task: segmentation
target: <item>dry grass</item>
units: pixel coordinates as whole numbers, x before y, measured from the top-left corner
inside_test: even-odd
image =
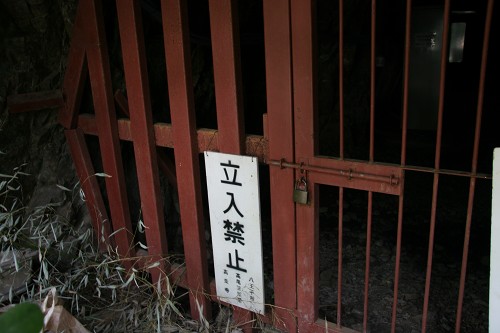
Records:
[[[239,332],[241,331],[232,325],[231,309],[220,307],[218,316],[212,321],[202,317],[199,321],[192,320],[184,313],[181,304],[188,292],[178,289],[173,281],[165,274],[165,287],[161,289],[159,284],[153,285],[147,272],[134,269],[127,271],[114,249],[109,246],[106,252],[97,251],[93,232],[89,221],[75,221],[61,214],[61,207],[70,207],[74,210],[83,208],[85,197],[78,184],[70,189],[61,185],[54,185],[64,196],[62,202],[49,202],[37,207],[28,208],[24,204],[20,178],[30,176],[23,172],[22,166],[13,170],[12,175],[0,174],[0,234],[1,256],[5,259],[0,268],[0,281],[5,281],[9,278],[18,279],[17,283],[12,283],[6,292],[0,294],[0,304],[6,305],[28,301],[41,302],[55,288],[66,309],[71,313],[88,329],[93,332]],[[265,331],[263,323],[255,321],[254,325]],[[180,259],[171,257],[161,259],[169,262]],[[106,177],[106,174],[96,174],[95,177]],[[160,266],[158,262],[152,262],[151,266]],[[144,228],[139,228],[139,232],[144,232]],[[22,279],[19,284],[19,275]]]

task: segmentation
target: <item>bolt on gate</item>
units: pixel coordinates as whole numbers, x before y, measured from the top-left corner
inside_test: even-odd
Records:
[[[265,72],[266,112],[263,117],[263,135],[249,134],[245,123],[243,83],[239,1],[208,0],[208,10],[216,112],[216,129],[198,128],[193,79],[189,9],[196,3],[179,0],[158,1],[165,57],[170,123],[154,121],[152,103],[141,1],[117,0],[115,12],[118,24],[126,92],[113,92],[108,35],[102,0],[80,0],[76,16],[62,93],[37,94],[11,101],[11,112],[62,104],[59,115],[87,201],[96,235],[103,249],[109,238],[123,258],[135,258],[138,254],[133,245],[133,231],[121,147],[123,140],[133,143],[142,215],[146,227],[147,257],[123,263],[150,271],[154,283],[171,273],[189,292],[191,315],[196,318],[211,316],[211,301],[218,301],[208,265],[200,153],[206,150],[257,157],[262,165],[268,165],[272,237],[272,275],[274,299],[263,316],[234,307],[234,321],[250,332],[254,318],[288,332],[366,332],[377,329],[394,332],[408,328],[400,318],[404,316],[402,285],[402,266],[416,253],[405,252],[405,227],[424,237],[423,272],[420,278],[409,276],[423,283],[418,290],[418,329],[423,332],[437,330],[430,322],[437,316],[432,312],[433,264],[436,260],[435,242],[441,235],[457,235],[440,226],[440,191],[451,178],[453,192],[460,181],[466,180],[460,260],[456,272],[456,297],[451,309],[454,328],[448,327],[446,331],[460,332],[465,322],[464,309],[475,196],[482,182],[489,184],[491,177],[481,163],[486,149],[500,140],[489,122],[498,120],[491,110],[499,100],[490,91],[499,67],[488,54],[499,51],[490,34],[499,33],[492,17],[499,12],[491,0],[467,10],[447,0],[419,8],[418,1],[387,2],[372,0],[353,3],[304,0],[265,0],[261,2]],[[168,250],[160,181],[160,170],[177,189],[184,246],[185,266],[166,265],[147,268],[149,263],[167,255]],[[374,264],[379,249],[372,240],[381,223],[376,210],[378,203],[394,202],[394,222],[385,242],[391,255],[382,265],[389,283],[389,303],[385,316],[374,293]],[[348,321],[353,309],[346,310],[353,276],[349,271],[354,255],[346,241],[356,235],[361,251],[362,273],[355,290],[360,300],[356,303],[357,319]],[[418,193],[428,180],[431,198],[416,203],[428,208],[426,222],[416,226],[406,208],[416,196],[409,189],[416,181]],[[98,182],[85,136],[98,136],[105,182],[108,211]],[[333,305],[324,306],[319,302],[325,289],[320,274],[327,272],[335,276]],[[393,64],[400,65],[400,78],[394,81],[401,91],[395,99],[382,83],[391,81],[384,70]],[[354,225],[347,204],[353,198],[364,205],[361,221]],[[94,114],[81,113],[87,79],[90,83]],[[448,110],[459,108],[457,91],[469,97],[459,119]],[[353,18],[353,7],[365,7],[366,29]],[[294,204],[294,184],[303,180],[306,196]],[[364,51],[364,69],[356,72],[352,55]],[[446,169],[457,150],[468,162]],[[399,36],[399,49],[384,45],[387,36]],[[321,248],[325,233],[333,236],[335,248]],[[325,253],[337,264],[320,272]],[[366,85],[352,88],[352,78],[366,80]],[[426,77],[422,65],[434,63],[434,70]],[[437,28],[418,26],[433,18]],[[434,86],[434,91],[414,89],[414,85]],[[422,104],[434,110],[421,118]],[[465,91],[458,83],[474,77]],[[386,319],[385,326],[376,326],[376,316]],[[480,145],[481,131],[487,131],[486,144]],[[173,148],[173,158],[165,154],[160,148]],[[467,79],[460,77],[460,68],[469,70]],[[358,98],[365,106],[351,107]],[[328,212],[328,225],[322,222]],[[468,46],[471,35],[476,42]],[[396,15],[388,20],[382,15]],[[126,116],[119,119],[117,111]]]

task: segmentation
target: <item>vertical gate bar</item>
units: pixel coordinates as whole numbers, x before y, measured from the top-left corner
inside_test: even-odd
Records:
[[[217,120],[219,135],[219,148],[221,152],[237,154],[243,154],[245,150],[245,140],[243,102],[241,76],[238,13],[236,0],[209,0],[210,23],[213,61],[217,116]],[[251,312],[235,306],[233,314],[235,323],[248,323],[242,327],[245,332],[253,331],[250,318],[252,318]]]
[[[369,158],[370,162],[373,162],[374,158],[374,141],[375,119],[375,81],[376,69],[375,65],[376,45],[376,0],[372,0],[371,5],[371,44],[370,67],[371,72],[370,77],[370,135]]]
[[[407,131],[408,107],[409,85],[409,67],[410,57],[411,35],[411,22],[412,4],[412,0],[407,0],[406,5],[406,13],[405,36],[404,63],[403,102],[402,128],[402,132],[401,161],[401,165],[404,166],[406,165]]]
[[[430,227],[429,234],[428,251],[426,271],[426,275],[424,297],[423,309],[422,318],[422,333],[426,332],[427,317],[428,311],[428,307],[430,292],[430,284],[432,269],[433,251],[435,231],[436,216],[437,204],[437,199],[439,178],[439,174],[434,174],[432,199],[431,214]]]
[[[132,246],[133,241],[132,237],[133,233],[130,217],[124,172],[121,153],[116,114],[112,89],[111,76],[102,6],[101,1],[94,0],[84,2],[87,24],[90,28],[88,33],[93,42],[86,47],[89,74],[96,117],[96,122],[104,172],[110,176],[105,178],[113,227],[114,231],[122,229],[122,231],[116,233],[115,236],[118,252],[121,257],[135,257],[135,252]]]
[[[366,254],[365,265],[365,274],[364,297],[363,325],[363,332],[368,332],[368,303],[370,270],[371,247],[372,225],[372,216],[373,196],[373,192],[369,191],[368,194],[367,224]]]
[[[411,35],[411,24],[412,0],[406,0],[405,32],[404,65],[403,92],[403,104],[402,127],[402,132],[401,159],[400,163],[403,167],[406,163],[407,135],[408,103],[409,81],[409,65],[410,57]],[[394,281],[393,302],[391,320],[391,333],[395,333],[396,329],[396,321],[398,300],[400,267],[401,250],[403,219],[404,197],[404,170],[402,174],[401,193],[398,202],[398,219],[397,228],[396,251],[395,266]]]
[[[339,155],[340,159],[344,159],[344,17],[343,0],[339,0],[339,80],[339,133],[340,139]],[[339,186],[339,209],[338,232],[338,271],[337,292],[338,296],[337,301],[337,326],[341,327],[342,303],[342,256],[343,224],[343,199],[344,189]]]
[[[317,136],[315,134],[315,81],[313,41],[314,32],[313,27],[314,14],[313,1],[309,0],[291,0],[292,58],[294,123],[301,126],[294,126],[295,142],[295,160],[302,162],[309,156],[314,156],[315,152]],[[299,330],[305,332],[311,331],[311,324],[315,322],[318,316],[318,273],[319,269],[318,248],[318,235],[319,223],[317,218],[318,196],[318,185],[310,184],[311,188],[310,195],[310,205],[296,205],[297,261],[297,301]]]
[[[406,6],[405,29],[404,67],[403,90],[403,103],[402,126],[401,164],[403,167],[406,163],[407,139],[408,100],[410,48],[411,44],[411,24],[412,0],[406,0]],[[402,173],[401,194],[398,201],[398,217],[397,230],[396,249],[395,266],[394,281],[393,302],[391,320],[391,333],[395,333],[396,329],[396,323],[399,287],[400,266],[403,220],[404,196],[404,173]]]
[[[88,35],[86,29],[88,25],[85,24],[86,15],[84,7],[86,5],[83,1],[79,3],[71,37],[71,41],[62,89],[63,97],[65,104],[60,110],[58,116],[58,120],[61,125],[67,129],[74,129],[77,125],[78,115],[85,83],[87,78],[88,72],[85,63],[86,59],[85,48],[86,41],[85,39]]]
[[[374,135],[375,125],[374,127],[375,119],[375,77],[376,73],[375,64],[376,38],[376,0],[372,0],[371,17],[371,49],[370,66],[371,70],[370,81],[370,136],[369,159],[372,163],[374,159]],[[365,277],[364,302],[363,332],[367,332],[368,316],[368,302],[369,284],[370,262],[371,240],[372,210],[373,192],[368,192],[368,207],[367,230]]]
[[[398,207],[398,219],[397,232],[396,249],[395,268],[394,283],[393,300],[391,322],[391,333],[396,333],[396,322],[398,299],[399,287],[400,265],[401,252],[402,234],[403,217],[404,195],[404,178],[402,178],[401,181],[402,194],[399,196]]]
[[[343,246],[343,212],[344,192],[344,188],[339,186],[339,207],[338,230],[338,271],[337,292],[338,296],[337,301],[337,326],[340,327],[341,325],[342,303],[342,282]]]
[[[86,205],[92,220],[92,224],[101,251],[107,250],[107,242],[111,241],[109,237],[110,233],[110,223],[100,189],[96,179],[94,170],[82,130],[77,128],[73,130],[65,130],[65,134],[66,138],[80,183],[82,189],[85,196]]]
[[[441,58],[439,98],[438,116],[435,153],[435,170],[440,170],[440,164],[443,120],[444,99],[446,76],[446,68],[448,56],[448,36],[449,28],[450,6],[450,0],[446,0],[445,4],[443,22],[442,45]],[[437,200],[439,184],[439,174],[435,172],[434,176],[432,200],[428,252],[424,298],[422,318],[422,333],[426,332],[427,319],[431,277],[432,269],[433,253],[435,230],[437,206]]]
[[[344,159],[344,85],[344,25],[344,21],[343,0],[339,0],[339,124],[340,146],[339,155],[340,159]]]
[[[294,147],[292,103],[291,42],[290,29],[290,7],[289,0],[263,1],[266,77],[269,153],[269,159],[278,160],[282,158],[288,161],[294,161]],[[290,311],[296,308],[297,297],[296,290],[297,285],[296,280],[295,208],[292,200],[293,194],[294,170],[289,168],[281,169],[270,166],[270,184],[273,245],[274,287],[276,312],[279,319],[276,324],[283,322],[282,328],[290,332],[296,332],[296,321]]]
[[[471,171],[474,176],[477,172],[477,167],[481,129],[482,117],[484,98],[484,92],[487,64],[490,32],[494,2],[494,0],[489,0],[487,6],[486,18],[485,22],[482,53],[477,105],[474,142]],[[472,177],[470,183],[468,205],[464,240],[459,289],[455,328],[456,333],[460,333],[465,283],[467,268],[470,236],[475,190],[476,179]]]
[[[148,248],[148,254],[151,260],[158,260],[161,264],[150,271],[154,283],[160,280],[166,271],[165,263],[161,260],[167,253],[167,242],[165,230],[163,207],[160,189],[158,167],[155,144],[149,88],[147,74],[145,48],[140,5],[139,1],[116,1],[124,68],[130,111],[130,116],[136,163],[142,213],[146,229],[146,237]]]
[[[208,272],[207,251],[205,240],[203,210],[203,205],[201,195],[199,161],[191,66],[191,58],[187,10],[187,2],[178,0],[162,0],[161,4],[168,86],[174,144],[174,152],[177,169],[176,173],[182,181],[178,183],[178,188],[180,211],[183,233],[184,248],[188,285],[190,289],[190,303],[191,315],[197,320],[211,317],[211,313],[209,298],[205,296],[210,292]],[[203,313],[199,313],[198,309],[202,309]]]
[[[157,155],[158,159],[159,167],[161,171],[167,178],[170,184],[177,190],[177,182],[175,166],[171,159],[168,158],[165,154],[161,154],[160,148],[157,148]],[[116,104],[121,112],[130,118],[130,114],[129,110],[128,101],[121,91],[117,90],[114,95],[114,99]]]
[[[237,2],[234,0],[210,0],[209,4],[211,35],[215,90],[217,113],[217,120],[219,135],[219,147],[221,152],[237,154],[245,153],[245,138],[243,110],[243,99],[242,92],[238,17]]]
[[[371,5],[371,30],[370,71],[370,126],[369,161],[373,163],[374,157],[374,142],[375,120],[375,81],[376,69],[375,65],[376,37],[376,0],[372,0]],[[368,326],[368,313],[370,268],[371,246],[371,239],[373,194],[370,190],[368,194],[367,230],[366,248],[365,271],[364,301],[363,316],[363,332],[367,332]]]

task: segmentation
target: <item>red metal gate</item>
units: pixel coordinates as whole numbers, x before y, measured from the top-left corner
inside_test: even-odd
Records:
[[[400,269],[402,242],[405,170],[433,174],[432,206],[430,212],[430,224],[428,236],[428,251],[421,325],[422,332],[426,331],[428,316],[436,221],[437,204],[440,176],[466,177],[469,181],[468,199],[458,297],[456,305],[455,332],[460,332],[461,327],[472,215],[477,178],[488,179],[488,175],[479,175],[477,168],[484,96],[486,68],[491,20],[493,13],[493,1],[489,1],[486,9],[480,67],[471,168],[471,172],[449,171],[441,168],[443,118],[450,21],[450,1],[445,1],[444,6],[439,92],[439,102],[433,167],[407,166],[408,93],[412,7],[412,0],[406,1],[403,97],[402,109],[400,165],[386,165],[375,162],[374,147],[375,130],[376,52],[377,1],[371,1],[370,94],[369,121],[369,147],[367,160],[354,162],[344,158],[344,128],[349,130],[344,121],[344,1],[338,1],[339,23],[338,34],[339,121],[338,134],[340,144],[338,157],[323,157],[319,155],[318,142],[318,113],[316,63],[315,2],[306,0],[291,0],[290,5],[293,85],[294,163],[274,162],[279,165],[298,169],[308,178],[310,205],[296,205],[297,273],[297,319],[299,332],[352,332],[343,325],[343,234],[343,223],[344,189],[354,189],[366,192],[368,204],[366,214],[365,276],[363,289],[362,324],[356,327],[364,332],[371,330],[368,324],[371,250],[373,194],[378,192],[398,196],[398,208],[395,261],[387,269],[393,269],[393,301],[390,328],[391,332],[397,331]],[[337,301],[335,323],[322,321],[319,317],[319,188],[320,184],[338,187],[338,234]],[[270,158],[277,158],[272,153],[273,141],[270,136]],[[271,127],[271,119],[272,110],[269,110]]]
[[[314,0],[263,0],[267,107],[263,136],[246,134],[244,128],[237,3],[230,0],[209,0],[209,8],[218,130],[197,128],[194,104],[187,2],[180,0],[160,0],[171,116],[171,123],[153,123],[140,1],[120,0],[116,3],[128,102],[120,92],[113,95],[102,4],[99,0],[81,0],[76,18],[62,94],[64,106],[60,112],[60,122],[66,129],[67,139],[99,240],[104,242],[113,231],[126,230],[114,234],[112,239],[123,259],[137,256],[131,244],[132,224],[127,200],[120,140],[131,141],[134,147],[141,204],[148,246],[148,260],[123,261],[125,265],[147,267],[147,263],[167,255],[167,245],[159,181],[159,168],[178,189],[185,252],[185,268],[161,266],[149,269],[155,282],[167,274],[175,274],[182,286],[190,290],[191,315],[195,318],[211,316],[210,300],[217,301],[214,284],[208,273],[203,210],[199,153],[206,150],[257,156],[261,162],[269,165],[270,180],[273,262],[274,304],[270,304],[268,314],[257,319],[289,332],[353,332],[343,325],[343,272],[344,200],[345,188],[365,192],[367,197],[364,284],[359,286],[363,295],[361,331],[368,331],[372,222],[374,193],[387,194],[398,198],[395,258],[393,262],[391,332],[397,331],[399,287],[406,171],[433,175],[432,195],[421,330],[426,331],[434,248],[438,191],[440,176],[464,177],[469,181],[468,199],[455,325],[455,333],[460,331],[476,179],[490,177],[478,173],[478,159],[489,39],[494,0],[489,0],[486,8],[473,139],[471,171],[450,171],[441,168],[442,133],[450,18],[450,0],[446,0],[444,6],[440,82],[433,167],[411,166],[407,164],[408,107],[412,0],[406,0],[403,89],[399,163],[383,164],[375,160],[376,103],[377,0],[371,0],[369,131],[368,159],[360,161],[347,160],[345,152],[345,129],[350,130],[344,118],[344,0],[338,2],[338,35],[339,127],[335,134],[339,139],[339,154],[334,157],[319,156],[318,145],[317,59]],[[334,323],[319,319],[319,233],[320,185],[338,188],[337,251],[337,303]],[[105,179],[110,214],[109,218],[97,180],[84,135],[98,135],[104,173],[110,176]],[[308,179],[309,205],[296,204],[292,201],[295,180],[303,175]],[[91,85],[95,115],[79,113],[87,75]],[[233,318],[250,332],[253,314],[235,307]],[[34,109],[33,101],[21,99],[12,103],[11,109]],[[175,164],[159,151],[157,147],[174,148]],[[54,93],[49,96],[30,96],[41,108]],[[117,119],[115,105],[129,118]],[[59,97],[50,103],[62,104]]]

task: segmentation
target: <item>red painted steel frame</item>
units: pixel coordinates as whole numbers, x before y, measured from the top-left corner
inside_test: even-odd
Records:
[[[371,41],[370,60],[370,132],[369,155],[369,161],[374,162],[375,113],[375,84],[376,68],[375,64],[376,48],[376,0],[372,0],[371,5],[371,33],[370,37]],[[368,196],[367,224],[367,228],[365,260],[365,269],[363,317],[363,331],[367,333],[368,327],[368,313],[370,271],[372,224],[373,192],[369,191]]]
[[[263,1],[264,15],[264,27],[266,70],[267,103],[269,143],[269,160],[294,160],[294,151],[292,99],[291,47],[290,24],[290,6],[288,0]],[[270,167],[270,190],[272,201],[271,205],[273,240],[274,288],[276,312],[280,320],[275,323],[291,332],[296,332],[296,321],[293,313],[296,306],[296,282],[295,213],[294,202],[290,200],[293,196],[294,170],[275,167]]]
[[[72,129],[76,127],[77,120],[84,88],[84,84],[88,75],[88,70],[86,66],[86,59],[85,50],[73,44],[78,44],[78,40],[74,41],[72,38],[72,43],[69,51],[67,68],[65,74],[62,90],[64,102],[64,106],[60,109],[58,117],[59,123],[64,127],[68,129]],[[74,33],[77,32],[78,16],[74,26]]]
[[[104,172],[111,177],[105,178],[112,221],[114,230],[122,230],[115,234],[117,248],[120,256],[125,257],[132,257],[136,255],[132,245],[133,241],[131,232],[132,228],[130,217],[120,145],[112,89],[110,68],[104,28],[104,20],[100,1],[83,1],[84,6],[81,13],[86,19],[88,37],[94,43],[88,43],[86,50],[90,80],[95,111],[97,128],[99,135],[99,142]]]
[[[108,218],[107,213],[97,181],[91,159],[85,140],[83,132],[79,129],[65,131],[66,138],[80,183],[81,188],[84,192],[86,205],[91,217],[94,230],[99,246],[100,250],[107,250],[107,245],[109,241],[110,229],[110,222]]]
[[[115,235],[118,252],[122,257],[133,256],[135,252],[131,248],[132,241],[130,235],[131,227],[120,153],[118,132],[111,91],[111,85],[106,43],[103,28],[102,10],[98,1],[80,1],[76,17],[69,56],[69,61],[63,85],[63,96],[65,100],[65,107],[60,110],[59,117],[61,124],[67,128],[76,128],[83,89],[87,75],[85,58],[88,62],[97,121],[99,125],[97,130],[100,135],[100,143],[103,160],[104,172],[110,176],[106,178],[106,184],[114,230],[125,229]],[[74,149],[85,147],[74,145]],[[97,193],[98,188],[93,187],[93,191]],[[130,267],[129,263],[125,262],[126,267]]]
[[[260,163],[268,161],[268,141],[265,137],[257,135],[248,135],[245,142],[246,146],[245,153],[258,158]],[[198,151],[201,153],[206,150],[213,151],[219,151],[219,134],[217,130],[213,129],[198,129],[197,133]],[[174,148],[174,144],[171,124],[165,123],[154,123],[155,138],[155,142],[157,146],[170,148]],[[97,135],[97,127],[94,116],[89,114],[83,114],[78,117],[78,127],[82,129],[85,134]],[[132,141],[132,132],[130,119],[118,119],[118,127],[119,135],[121,140]]]
[[[146,236],[149,256],[154,260],[159,260],[167,254],[167,246],[162,199],[160,188],[155,142],[146,65],[146,58],[140,6],[139,1],[117,1],[117,9],[126,83],[129,102],[132,133],[141,201],[141,208],[144,222],[146,226]],[[161,265],[150,270],[154,282],[158,281],[166,271],[165,263],[161,261]]]
[[[240,62],[239,36],[237,2],[235,0],[209,0],[210,20],[214,75],[215,90],[217,111],[218,129],[220,133],[220,148],[221,152],[238,154],[244,151],[244,141],[245,135],[244,130],[243,103]]]
[[[220,151],[225,153],[240,154],[245,153],[245,142],[242,87],[241,78],[238,17],[237,2],[233,0],[209,0],[210,20],[215,89],[219,138],[219,145]],[[252,313],[235,306],[233,317],[234,322],[241,325],[246,332],[251,332]]]
[[[178,183],[180,213],[183,231],[183,237],[188,286],[190,291],[190,297],[191,315],[197,319],[211,317],[210,303],[206,296],[210,291],[207,262],[207,250],[205,242],[203,207],[201,195],[201,186],[197,140],[192,78],[191,73],[191,57],[189,45],[189,37],[186,2],[178,0],[162,0],[162,10],[165,50],[167,65],[167,72],[173,133],[173,139],[175,143],[174,151],[178,177],[183,180]],[[200,308],[202,313],[197,312]]]
[[[31,111],[44,109],[49,108],[62,107],[64,104],[64,102],[61,91],[57,90],[51,91],[46,91],[8,96],[7,101],[7,105],[10,113],[15,113]]]
[[[86,30],[89,27],[85,24],[85,20],[87,1],[80,1],[77,11],[71,39],[71,45],[69,50],[68,59],[62,90],[63,98],[65,103],[64,107],[60,109],[58,116],[59,123],[67,129],[72,129],[76,127],[77,119],[85,82],[87,77],[88,72],[85,65],[86,57],[85,46],[87,43],[88,34]]]
[[[313,38],[313,3],[308,0],[291,0],[292,46],[294,122],[301,125],[295,127],[295,158],[296,162],[302,162],[301,158],[313,156],[315,152],[314,137],[314,89],[313,66],[314,62],[312,42]],[[311,332],[318,317],[318,272],[319,267],[318,248],[319,239],[318,234],[319,225],[317,217],[318,203],[316,199],[318,192],[318,187],[309,181],[309,194],[310,206],[302,205],[296,205],[297,241],[297,288],[298,330],[304,332]]]
[[[317,138],[315,76],[314,39],[314,15],[313,0],[291,0],[294,113],[295,128],[295,163],[303,162],[306,166],[310,197],[310,205],[296,205],[297,234],[297,311],[299,331],[320,332],[327,330],[333,332],[354,332],[342,326],[342,278],[343,264],[342,260],[343,246],[343,214],[344,188],[351,188],[368,192],[367,230],[364,312],[363,324],[366,330],[368,323],[368,302],[371,224],[372,218],[373,192],[402,196],[403,180],[403,170],[397,166],[390,166],[374,163],[374,98],[375,70],[374,63],[375,35],[372,31],[371,70],[370,138],[370,159],[366,162],[344,161],[343,132],[343,71],[339,69],[340,105],[340,158],[336,159],[316,156]],[[318,251],[319,235],[318,206],[319,183],[339,187],[338,250],[337,323],[330,323],[318,320],[318,275],[319,266]],[[343,2],[339,0],[339,66],[343,67]],[[356,177],[345,177],[344,173],[327,172],[323,169],[338,170],[352,170]],[[375,1],[372,1],[372,26],[375,26]]]
[[[471,170],[474,176],[477,172],[477,167],[479,151],[479,146],[481,130],[482,117],[484,98],[484,94],[488,55],[490,32],[492,21],[494,0],[489,0],[487,5],[486,18],[485,22],[481,63],[476,114],[475,133],[472,159],[471,164]],[[456,316],[455,333],[459,333],[461,326],[462,311],[467,267],[471,225],[472,221],[472,217],[476,180],[475,178],[470,178],[469,193],[465,232],[463,247],[461,270],[459,288],[458,302]]]
[[[409,78],[409,68],[411,39],[411,26],[412,4],[412,0],[407,0],[406,5],[405,45],[404,56],[403,98],[402,132],[401,159],[401,166],[405,166],[406,162],[407,132],[408,106]],[[396,332],[396,321],[398,300],[399,286],[400,264],[403,220],[404,196],[404,177],[401,184],[401,194],[398,201],[398,217],[396,243],[396,251],[394,275],[393,301],[391,323],[391,333]],[[402,171],[402,176],[404,176],[404,171]]]
[[[165,155],[160,153],[162,152],[157,148],[157,154],[159,166],[160,169],[167,178],[170,184],[175,188],[177,188],[177,181],[174,163]],[[114,95],[115,102],[122,113],[129,117],[130,117],[129,107],[128,106],[128,102],[126,98],[121,91],[116,91]],[[155,132],[155,140],[156,138],[156,131]],[[156,140],[156,146],[158,143]],[[156,130],[156,125],[154,129]],[[121,140],[123,138],[120,136]]]
[[[442,137],[444,103],[444,99],[446,76],[446,67],[448,59],[448,38],[450,15],[450,0],[445,0],[443,23],[442,42],[440,73],[439,101],[437,127],[435,154],[435,161],[434,168],[438,171],[440,168],[441,149]],[[422,320],[422,333],[426,332],[429,299],[433,258],[435,231],[437,208],[437,204],[439,184],[439,174],[434,174],[430,223],[426,276],[423,307]]]

